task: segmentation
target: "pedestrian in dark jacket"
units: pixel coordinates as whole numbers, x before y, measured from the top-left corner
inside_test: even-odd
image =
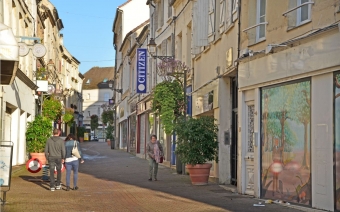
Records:
[[[45,155],[48,160],[49,164],[50,174],[50,190],[53,191],[56,189],[59,190],[61,189],[61,171],[62,163],[64,163],[65,155],[65,147],[64,142],[61,138],[57,137],[60,135],[60,131],[58,129],[54,129],[53,132],[53,136],[48,139],[46,143],[45,150]],[[57,171],[57,181],[55,184],[54,172],[56,167]]]
[[[66,169],[66,191],[69,191],[70,189],[70,180],[72,169],[73,171],[73,190],[78,190],[77,181],[78,181],[78,177],[79,159],[81,163],[84,163],[83,156],[79,143],[73,134],[69,134],[68,136],[68,140],[65,142],[66,152],[66,157],[65,161]],[[72,149],[76,146],[81,157],[80,159],[72,155]]]
[[[159,164],[162,156],[163,158],[163,150],[162,146],[158,140],[156,135],[152,135],[151,137],[151,141],[147,144],[147,151],[149,158],[149,181],[152,181],[152,174],[153,176],[155,181],[157,181],[158,166],[158,162]]]

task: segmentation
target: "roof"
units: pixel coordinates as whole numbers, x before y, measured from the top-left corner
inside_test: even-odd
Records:
[[[84,74],[83,86],[83,90],[98,89],[100,83],[101,84],[102,83],[104,79],[106,79],[110,80],[114,79],[114,74],[115,68],[113,67],[101,67],[95,66],[97,67],[93,67],[88,71]],[[87,82],[90,78],[90,82],[88,85]]]
[[[133,0],[127,0],[126,2],[118,6],[118,8],[120,8],[126,5],[127,4]]]
[[[126,41],[130,35],[134,33],[139,29],[143,27],[149,23],[149,19],[147,20],[130,31],[125,37],[122,44],[120,49],[118,50],[121,51],[122,51],[123,46],[124,46]]]

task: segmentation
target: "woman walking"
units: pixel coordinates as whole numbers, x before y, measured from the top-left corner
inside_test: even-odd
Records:
[[[73,190],[78,190],[77,182],[78,180],[78,175],[79,161],[80,159],[81,163],[84,163],[83,157],[80,146],[79,147],[79,142],[78,142],[73,134],[69,134],[67,138],[69,139],[65,142],[66,154],[65,164],[66,168],[66,191],[69,191],[70,189],[70,179],[72,169],[73,171]],[[75,146],[76,147],[81,157],[82,158],[77,158],[76,156],[72,155],[72,150]]]
[[[160,163],[161,159],[162,156],[163,158],[163,149],[160,143],[157,139],[157,137],[156,135],[152,135],[151,137],[151,141],[148,143],[147,147],[147,151],[149,158],[149,181],[152,181],[152,174],[153,176],[155,181],[157,181],[158,163]]]

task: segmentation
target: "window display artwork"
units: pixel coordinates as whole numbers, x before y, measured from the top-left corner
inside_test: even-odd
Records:
[[[336,74],[334,80],[335,84],[334,99],[334,111],[335,119],[334,117],[335,125],[334,129],[335,131],[335,198],[336,204],[335,206],[337,211],[340,211],[340,128],[339,130],[340,124],[340,77],[340,73]]]
[[[311,192],[310,135],[311,98],[310,91],[310,81],[304,81],[273,87],[263,88],[261,95],[261,110],[262,114],[261,133],[262,164],[261,177],[261,196],[268,199],[279,200],[308,205],[311,205]]]

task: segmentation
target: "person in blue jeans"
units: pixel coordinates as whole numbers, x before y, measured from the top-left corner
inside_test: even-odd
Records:
[[[73,190],[77,190],[79,189],[77,185],[78,177],[79,159],[80,161],[80,163],[84,163],[83,156],[79,143],[73,134],[69,134],[68,137],[67,141],[65,142],[66,156],[65,162],[66,170],[66,191],[69,191],[70,189],[70,182],[71,172],[73,169]],[[78,158],[72,155],[72,150],[75,145],[77,147],[80,154],[81,158]]]

